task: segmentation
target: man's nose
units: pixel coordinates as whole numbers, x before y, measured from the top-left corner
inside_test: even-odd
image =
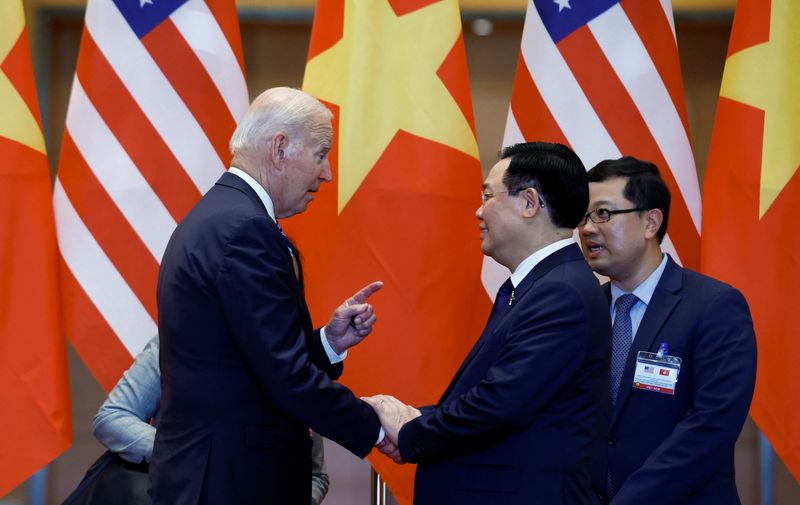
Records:
[[[584,218],[585,220],[580,226],[579,224],[578,230],[579,234],[584,236],[589,235],[597,231],[596,224],[592,220],[588,218]]]
[[[324,182],[332,182],[332,174],[329,161],[326,160],[325,165],[321,174],[320,177]]]

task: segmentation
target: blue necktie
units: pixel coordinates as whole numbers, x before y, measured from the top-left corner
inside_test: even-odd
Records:
[[[609,387],[610,395],[612,406],[616,403],[622,376],[626,364],[633,338],[632,323],[630,315],[630,310],[639,300],[634,294],[626,294],[619,297],[616,301],[616,313],[612,330],[612,354]]]
[[[285,245],[289,251],[290,255],[293,259],[294,253],[292,245],[288,238],[282,229],[278,221],[276,220],[275,222],[278,228]]]
[[[634,294],[626,294],[619,297],[616,301],[616,313],[612,330],[612,354],[609,387],[610,396],[612,407],[616,403],[622,376],[633,340],[632,321],[630,315],[630,310],[639,300]],[[609,498],[615,494],[609,466],[607,473],[607,490]]]
[[[494,311],[495,315],[503,314],[508,308],[513,297],[514,287],[509,277],[501,286],[498,291],[495,300],[495,307]]]

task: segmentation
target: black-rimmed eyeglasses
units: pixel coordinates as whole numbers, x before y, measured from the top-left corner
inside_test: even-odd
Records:
[[[579,226],[585,226],[589,219],[596,224],[604,223],[610,221],[613,216],[619,214],[624,214],[634,212],[645,211],[645,208],[637,208],[612,210],[601,207],[590,212],[585,215]]]

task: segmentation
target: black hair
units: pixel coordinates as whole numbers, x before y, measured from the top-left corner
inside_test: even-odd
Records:
[[[511,196],[531,186],[541,194],[544,206],[548,208],[551,221],[558,227],[573,229],[581,222],[589,202],[588,183],[585,167],[578,156],[568,147],[561,144],[545,142],[528,142],[505,147],[500,154],[501,159],[510,159],[503,181]]]
[[[604,160],[591,169],[588,173],[589,182],[602,182],[614,178],[628,178],[623,191],[623,196],[637,207],[649,210],[659,208],[664,218],[656,235],[660,244],[667,231],[671,197],[669,189],[660,175],[658,167],[654,163],[628,156],[613,160]]]

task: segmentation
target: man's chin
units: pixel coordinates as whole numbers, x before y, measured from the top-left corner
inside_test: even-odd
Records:
[[[595,258],[586,260],[592,270],[597,274],[604,276],[608,276],[609,267],[608,262],[601,258]]]
[[[309,205],[313,200],[313,197],[309,198],[307,198],[302,201],[296,208],[296,214],[304,212],[308,209]]]
[[[308,202],[304,202],[304,203],[294,206],[289,210],[283,212],[277,215],[278,219],[285,219],[301,213],[307,210]]]

